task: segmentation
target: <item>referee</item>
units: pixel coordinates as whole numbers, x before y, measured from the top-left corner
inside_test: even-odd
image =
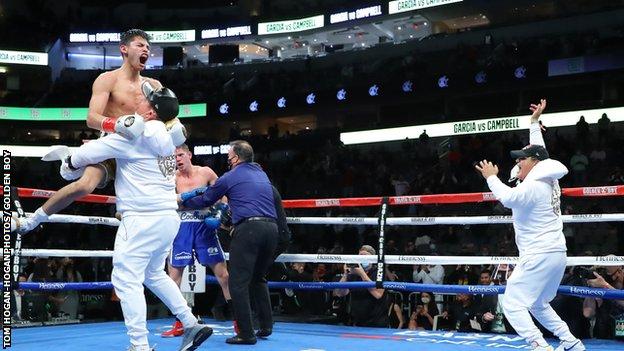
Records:
[[[232,221],[234,225],[230,247],[229,268],[229,286],[234,310],[236,335],[225,341],[230,344],[256,344],[257,337],[266,337],[271,334],[273,322],[268,288],[265,276],[274,259],[274,255],[278,242],[278,227],[273,188],[266,174],[257,163],[253,162],[254,156],[252,147],[247,141],[236,140],[230,143],[228,154],[228,164],[231,170],[219,177],[215,184],[204,189],[198,189],[179,195],[183,206],[189,208],[206,208],[226,195],[232,212]],[[254,335],[252,324],[249,290],[253,291],[258,314],[260,330]]]

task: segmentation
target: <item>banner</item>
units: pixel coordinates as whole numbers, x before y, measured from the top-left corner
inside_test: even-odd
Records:
[[[186,266],[183,273],[181,282],[180,287],[181,292],[187,292],[198,293],[205,292],[206,280],[206,268],[200,264],[195,262],[190,266]]]
[[[150,43],[166,43],[189,42],[195,41],[195,29],[190,30],[168,31],[145,31],[150,37]],[[69,42],[74,43],[83,43],[90,42],[94,43],[107,42],[120,42],[120,32],[109,32],[107,33],[70,33],[69,38]]]
[[[88,108],[39,108],[17,107],[4,107],[0,106],[0,120],[15,120],[38,121],[86,121],[87,118]],[[206,116],[206,103],[200,103],[198,104],[190,104],[180,105],[180,110],[178,118],[198,117],[202,117]]]
[[[297,32],[324,27],[324,15],[316,16],[298,19],[272,22],[264,22],[258,24],[258,34],[260,35],[284,33]]]
[[[350,11],[346,11],[337,13],[330,14],[330,24],[340,23],[343,22],[360,19],[372,17],[382,15],[381,5],[372,6],[358,9]]]
[[[207,29],[201,30],[201,39],[208,39],[217,38],[232,37],[243,36],[252,34],[251,26],[238,26],[236,27],[219,28]]]
[[[393,14],[416,10],[419,9],[434,7],[448,4],[453,3],[460,2],[463,0],[400,0],[396,1],[389,1],[389,14]]]
[[[20,51],[0,50],[0,63],[17,64],[37,65],[46,66],[48,65],[48,54],[46,53],[34,52]]]
[[[410,139],[416,139],[425,132],[428,137],[439,137],[521,130],[528,130],[530,123],[530,114],[521,116],[501,117],[495,118],[452,122],[404,127],[382,129],[341,133],[340,140],[346,145],[377,142],[396,141]],[[574,126],[579,120],[580,116],[584,116],[587,123],[595,124],[605,113],[612,122],[624,122],[624,107],[611,108],[584,110],[550,113],[543,114],[540,119],[545,126],[551,127]]]

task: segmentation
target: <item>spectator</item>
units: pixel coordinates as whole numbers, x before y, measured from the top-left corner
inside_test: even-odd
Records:
[[[607,115],[606,113],[603,113],[601,117],[598,121],[597,124],[598,124],[599,136],[600,140],[604,140],[607,139],[609,133],[610,125],[610,120]]]
[[[584,155],[580,149],[577,149],[575,153],[570,160],[570,164],[572,172],[573,177],[574,185],[587,185],[587,168],[589,165],[588,157]]]
[[[584,144],[587,140],[587,139],[589,132],[589,126],[585,119],[582,115],[576,125],[577,138]]]
[[[587,318],[594,318],[596,319],[593,331],[593,336],[597,338],[606,338],[611,339],[615,337],[616,321],[624,318],[624,299],[612,300],[607,300],[599,298],[585,298],[584,302],[583,315]],[[607,266],[602,271],[604,276],[594,271],[593,274],[596,278],[587,280],[587,284],[591,287],[609,289],[615,289],[620,290],[624,289],[624,266]]]
[[[380,327],[386,327],[388,324],[388,310],[389,306],[387,293],[385,289],[371,288],[364,290],[335,289],[334,294],[339,297],[343,297],[351,293],[351,310],[350,315],[353,326]],[[376,265],[365,263],[366,264],[344,265],[344,273],[339,282],[352,281],[374,281],[373,278],[376,271]],[[376,255],[375,249],[368,245],[363,245],[359,251],[358,255]]]
[[[477,314],[477,309],[473,302],[473,297],[470,295],[461,293],[456,295],[455,301],[448,306],[448,309],[442,313],[442,318],[447,321],[447,326],[452,330],[467,332],[475,331],[471,325],[470,321],[476,318]]]
[[[393,292],[391,295],[391,301],[390,306],[388,312],[388,322],[389,320],[388,327],[395,329],[403,329],[405,325],[405,319],[403,313],[403,306],[401,294],[397,292]]]
[[[433,327],[434,317],[439,314],[439,311],[432,293],[426,292],[422,292],[416,304],[415,310],[411,314],[408,328],[411,330],[432,330]]]
[[[430,265],[415,265],[413,273],[413,281],[417,283],[421,282],[424,284],[442,284],[444,279],[445,272],[443,267],[440,264],[432,266]]]

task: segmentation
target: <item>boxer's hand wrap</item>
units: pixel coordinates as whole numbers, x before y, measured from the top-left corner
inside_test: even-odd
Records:
[[[143,134],[145,128],[144,121],[143,117],[135,113],[136,114],[131,115],[127,115],[121,116],[116,120],[115,125],[115,132],[129,140],[133,140]]]
[[[184,192],[180,194],[180,198],[183,204],[188,200],[194,197],[202,195],[205,191],[206,191],[207,187],[200,187],[187,192]]]
[[[114,133],[115,131],[115,126],[116,118],[107,117],[102,121],[101,125],[101,129],[103,132],[110,133]]]
[[[174,145],[177,147],[185,143],[187,136],[186,128],[183,125],[178,118],[175,118],[166,122],[165,121],[165,126],[171,137]]]

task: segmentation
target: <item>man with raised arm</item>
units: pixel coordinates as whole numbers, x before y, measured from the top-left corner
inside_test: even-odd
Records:
[[[518,168],[517,178],[521,183],[512,188],[506,185],[497,177],[498,167],[485,159],[474,167],[482,174],[495,197],[506,207],[512,209],[513,224],[520,257],[513,274],[507,282],[503,303],[504,314],[516,332],[528,342],[534,350],[546,351],[553,350],[534,323],[531,316],[535,317],[541,324],[559,338],[561,342],[556,351],[578,351],[585,350],[584,344],[571,333],[566,323],[559,317],[550,304],[556,295],[566,267],[566,242],[562,231],[563,225],[561,217],[560,202],[561,191],[558,180],[569,172],[561,162],[549,158],[540,129],[539,118],[546,106],[546,100],[542,99],[539,104],[532,104],[530,108],[532,112],[530,130],[530,144],[520,150],[511,151],[511,155],[516,161]]]

